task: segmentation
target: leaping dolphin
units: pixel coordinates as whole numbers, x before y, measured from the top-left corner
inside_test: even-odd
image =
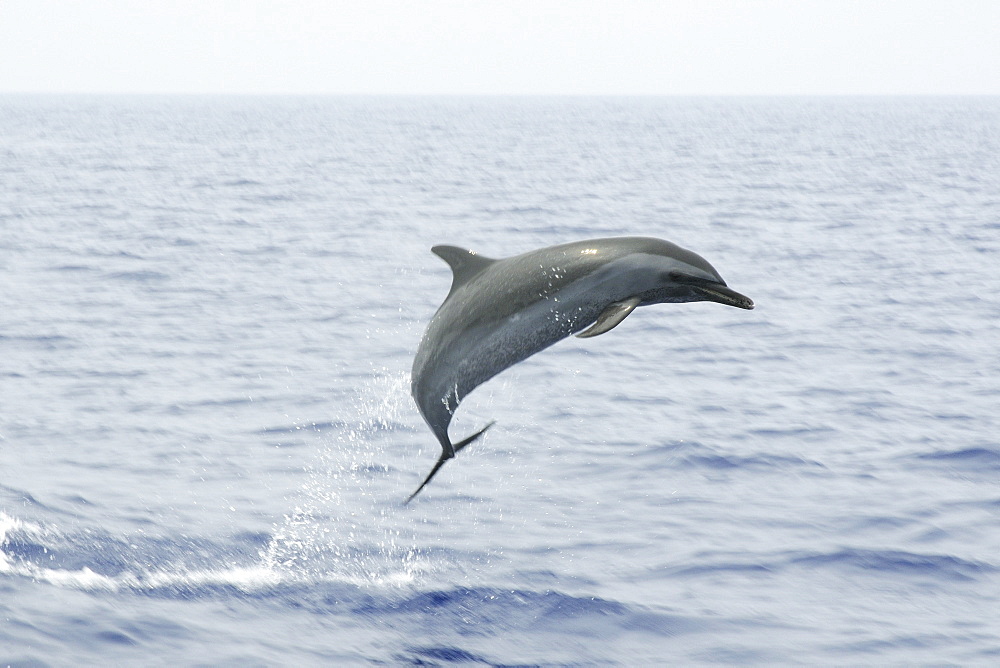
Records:
[[[454,274],[450,292],[433,317],[419,345],[412,368],[411,391],[421,413],[441,444],[442,452],[433,469],[405,503],[409,503],[456,453],[480,437],[493,423],[453,445],[448,434],[448,426],[461,400],[475,388],[501,372],[574,333],[583,339],[603,334],[619,324],[638,306],[665,303],[710,301],[745,309],[754,309],[753,300],[729,288],[716,270],[698,254],[661,239],[641,237],[624,237],[587,240],[548,247],[498,261],[454,246],[438,245],[431,250],[449,264]]]

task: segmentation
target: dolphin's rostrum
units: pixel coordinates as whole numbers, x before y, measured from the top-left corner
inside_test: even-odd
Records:
[[[455,444],[448,436],[449,422],[462,399],[471,391],[500,372],[572,334],[585,338],[603,334],[621,323],[637,306],[664,303],[711,301],[751,310],[753,301],[729,288],[716,270],[699,255],[664,240],[642,237],[622,237],[581,241],[544,248],[510,258],[494,260],[454,246],[436,246],[431,250],[452,266],[453,278],[450,292],[431,321],[419,345],[412,369],[412,394],[424,418],[441,444],[442,452],[433,469],[406,503],[416,497],[449,458],[480,437],[493,423]]]

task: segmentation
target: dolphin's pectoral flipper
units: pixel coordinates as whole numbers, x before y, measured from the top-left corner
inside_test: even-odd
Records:
[[[433,468],[425,479],[417,489],[404,503],[404,505],[408,504],[431,480],[445,463],[446,461],[455,456],[444,450]],[[482,436],[489,428],[495,424],[495,421],[490,421],[485,427],[459,442],[453,445],[453,451],[456,453]]]
[[[580,338],[590,338],[608,332],[619,324],[639,305],[641,301],[639,297],[632,297],[632,298],[610,304],[599,316],[594,324],[583,332],[577,334],[576,336]]]

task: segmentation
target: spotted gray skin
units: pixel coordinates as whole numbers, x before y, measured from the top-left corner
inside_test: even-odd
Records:
[[[424,418],[441,444],[442,454],[420,487],[407,499],[406,504],[420,492],[449,458],[482,435],[491,424],[454,445],[448,435],[448,426],[462,398],[495,375],[574,333],[585,338],[602,334],[617,326],[635,307],[661,303],[709,301],[752,310],[753,301],[729,288],[717,271],[699,255],[664,240],[642,237],[620,237],[588,240],[553,246],[497,261],[454,246],[436,246],[431,250],[447,262],[454,272],[451,290],[431,321],[419,345],[412,369],[412,394]]]

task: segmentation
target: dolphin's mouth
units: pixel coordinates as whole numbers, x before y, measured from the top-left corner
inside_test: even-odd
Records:
[[[754,309],[754,302],[749,298],[721,284],[714,284],[693,286],[694,290],[700,294],[715,302],[739,308],[750,310]]]

